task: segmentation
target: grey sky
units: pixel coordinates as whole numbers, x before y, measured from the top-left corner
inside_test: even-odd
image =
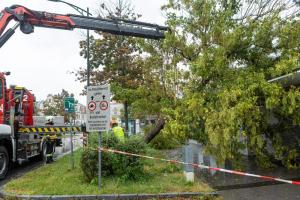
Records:
[[[86,67],[86,60],[79,56],[79,41],[86,38],[84,36],[85,31],[81,30],[68,31],[42,28],[35,28],[35,32],[29,35],[25,35],[18,29],[15,35],[0,49],[0,71],[10,71],[11,75],[7,79],[8,85],[12,84],[16,85],[23,86],[33,91],[38,100],[45,99],[48,94],[54,94],[59,93],[63,88],[75,94],[81,103],[85,104],[85,97],[79,97],[79,93],[85,85],[75,81],[75,77],[68,72],[74,71],[80,67]],[[0,9],[16,4],[25,6],[31,9],[36,10],[64,14],[72,13],[77,14],[73,9],[64,4],[51,2],[44,0],[0,0]],[[153,0],[149,1],[143,0],[131,0],[136,12],[143,15],[140,20],[163,25],[165,20],[159,8],[168,0]],[[90,7],[92,12],[96,10],[101,0],[70,0],[68,1],[83,8]],[[14,24],[14,22],[10,22],[10,26]]]

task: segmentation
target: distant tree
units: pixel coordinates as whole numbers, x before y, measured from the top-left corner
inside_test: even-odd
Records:
[[[43,109],[42,111],[44,115],[49,116],[64,116],[65,123],[66,122],[70,122],[69,114],[65,112],[64,103],[64,99],[67,97],[74,97],[74,94],[70,93],[67,91],[63,89],[62,89],[61,93],[57,94],[49,94],[47,99],[44,101],[43,105]],[[73,118],[74,120],[76,116],[75,113],[71,115],[72,120]],[[75,100],[75,104],[76,103],[79,101]]]

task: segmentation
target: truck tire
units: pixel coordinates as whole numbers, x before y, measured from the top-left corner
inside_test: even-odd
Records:
[[[42,161],[45,163],[47,163],[47,143],[45,142],[43,142],[42,149],[40,156]]]
[[[41,157],[44,163],[48,163],[52,161],[53,161],[53,157],[55,150],[55,143],[44,142],[42,146],[42,148]]]
[[[5,178],[9,169],[9,156],[7,151],[5,147],[4,146],[0,146],[0,178],[1,180]]]

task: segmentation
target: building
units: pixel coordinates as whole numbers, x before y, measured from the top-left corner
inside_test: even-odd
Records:
[[[76,125],[80,125],[86,122],[87,119],[86,106],[80,103],[77,103],[75,107],[75,113],[76,117],[75,122]]]

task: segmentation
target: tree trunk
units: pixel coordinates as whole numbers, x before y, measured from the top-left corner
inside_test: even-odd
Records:
[[[145,139],[145,141],[147,144],[151,142],[160,132],[164,127],[165,123],[165,121],[162,117],[161,119],[159,119],[154,128],[151,130],[150,131],[146,136]]]
[[[128,137],[129,126],[129,122],[128,109],[128,103],[126,100],[124,103],[124,113],[125,117],[124,115],[125,121],[125,136]]]

